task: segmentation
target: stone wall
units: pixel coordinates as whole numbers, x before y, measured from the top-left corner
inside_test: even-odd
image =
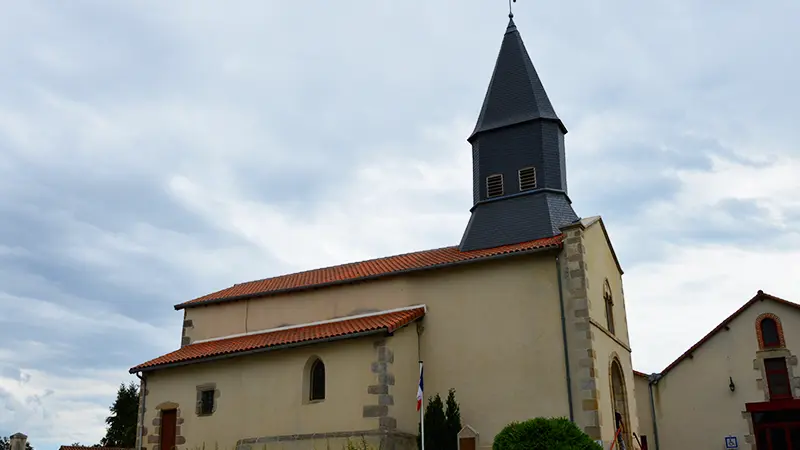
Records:
[[[361,431],[323,433],[300,435],[270,436],[240,440],[237,444],[235,450],[346,450],[349,444],[358,449],[383,450],[391,449],[398,450],[416,450],[416,436],[391,430],[365,430]]]
[[[594,440],[601,440],[601,423],[599,411],[599,395],[597,371],[597,356],[593,345],[594,335],[590,320],[589,279],[587,275],[588,267],[585,256],[586,250],[583,240],[584,227],[579,223],[563,230],[565,235],[564,247],[560,256],[562,285],[562,290],[564,297],[571,382],[573,401],[574,419],[577,425]]]

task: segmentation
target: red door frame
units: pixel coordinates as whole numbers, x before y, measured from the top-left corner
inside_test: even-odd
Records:
[[[778,429],[783,430],[787,444],[786,450],[800,450],[800,448],[795,448],[792,443],[791,430],[800,430],[800,422],[783,422],[783,423],[759,425],[754,427],[756,435],[756,442],[758,442],[758,436],[761,431],[766,431],[767,448],[763,450],[779,450],[773,447],[771,430]]]
[[[776,399],[767,402],[749,403],[746,404],[746,411],[750,413],[759,412],[775,412],[793,410],[800,410],[800,399]],[[791,445],[791,441],[790,430],[794,428],[800,428],[800,422],[788,422],[764,424],[758,425],[754,424],[754,429],[756,441],[758,440],[758,433],[763,430],[766,431],[776,428],[784,429],[786,434],[789,450],[800,450],[800,449],[794,449]],[[768,449],[757,449],[760,450],[772,450],[771,438],[771,434],[767,432]]]

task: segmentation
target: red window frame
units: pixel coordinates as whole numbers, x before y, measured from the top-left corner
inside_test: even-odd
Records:
[[[768,358],[764,360],[765,374],[770,396],[770,400],[777,399],[792,399],[792,390],[791,381],[788,374],[788,369],[785,357],[781,357],[779,358]],[[786,388],[786,392],[782,393],[775,393],[773,388],[776,386],[776,382],[783,384]],[[780,367],[769,368],[771,361],[780,366]]]

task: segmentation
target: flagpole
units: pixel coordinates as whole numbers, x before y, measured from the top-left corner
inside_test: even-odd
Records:
[[[420,407],[420,411],[421,443],[421,450],[425,450],[425,436],[424,413],[425,408],[424,395],[424,384],[422,387],[423,396],[422,403]],[[423,371],[423,361],[421,360],[419,361],[420,375],[420,381],[422,381]]]

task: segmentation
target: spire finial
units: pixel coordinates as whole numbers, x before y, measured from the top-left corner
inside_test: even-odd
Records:
[[[509,12],[508,16],[510,19],[514,19],[513,18],[512,2],[516,3],[516,0],[509,0],[508,5],[509,3]]]

